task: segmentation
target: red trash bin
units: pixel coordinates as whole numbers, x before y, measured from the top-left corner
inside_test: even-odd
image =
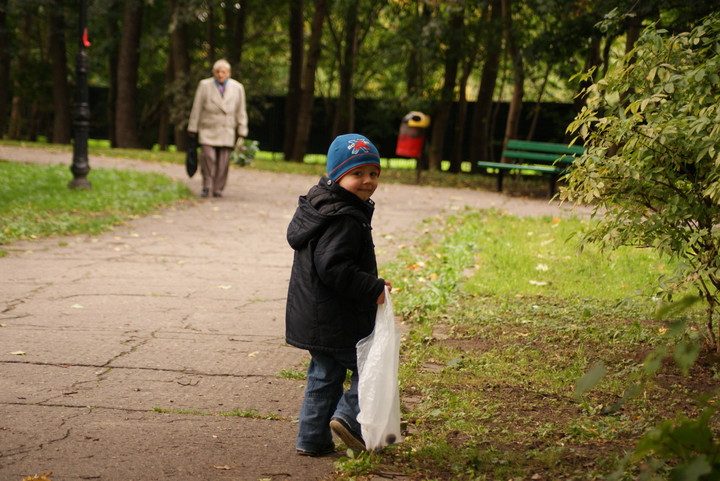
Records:
[[[400,127],[398,139],[396,147],[396,155],[415,158],[420,158],[424,146],[427,127],[430,125],[430,117],[422,112],[412,111],[403,117]]]

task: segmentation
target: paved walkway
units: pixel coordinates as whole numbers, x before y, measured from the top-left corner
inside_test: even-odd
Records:
[[[293,253],[285,242],[285,231],[298,199],[317,178],[233,168],[225,197],[167,209],[100,235],[45,239],[2,246],[10,254],[0,260],[0,479],[10,481],[52,470],[52,480],[162,480],[185,481],[214,480],[323,480],[331,475],[336,458],[312,459],[294,455],[295,420],[302,398],[303,381],[284,378],[283,372],[304,372],[307,353],[284,345],[284,303]],[[501,208],[518,215],[562,215],[568,212],[544,201],[513,198],[493,193],[411,186],[381,184],[374,198],[377,203],[374,234],[381,262],[391,259],[398,244],[412,242],[422,219],[464,208]],[[200,178],[187,179],[182,165],[91,157],[91,168],[125,168],[160,172],[187,183],[194,192],[199,191]],[[71,164],[70,154],[0,146],[0,159],[24,162]]]

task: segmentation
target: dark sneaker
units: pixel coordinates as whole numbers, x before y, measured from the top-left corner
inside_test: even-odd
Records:
[[[201,197],[203,198],[207,198],[209,195],[209,189],[207,188],[203,188],[201,193]]]
[[[350,449],[357,452],[365,451],[365,444],[361,435],[353,431],[344,420],[338,417],[333,417],[331,420],[329,425],[331,429],[345,444]]]
[[[303,456],[315,457],[319,457],[329,455],[335,453],[335,446],[336,445],[332,444],[323,449],[316,451],[312,451],[300,449],[296,449],[297,454]]]

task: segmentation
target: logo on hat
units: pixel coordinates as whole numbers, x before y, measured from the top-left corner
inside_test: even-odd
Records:
[[[358,139],[354,140],[348,140],[348,150],[351,150],[353,155],[357,154],[359,152],[369,152],[370,150],[369,145],[367,141],[363,139]]]

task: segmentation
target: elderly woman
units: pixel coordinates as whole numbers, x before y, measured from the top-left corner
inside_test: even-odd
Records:
[[[214,197],[221,197],[227,180],[231,152],[234,146],[240,146],[248,132],[244,87],[240,82],[230,78],[231,72],[230,64],[225,60],[218,60],[213,67],[213,77],[201,80],[196,91],[187,128],[189,135],[196,137],[201,148],[200,157],[200,164],[203,183],[201,197],[208,197],[211,190]]]

